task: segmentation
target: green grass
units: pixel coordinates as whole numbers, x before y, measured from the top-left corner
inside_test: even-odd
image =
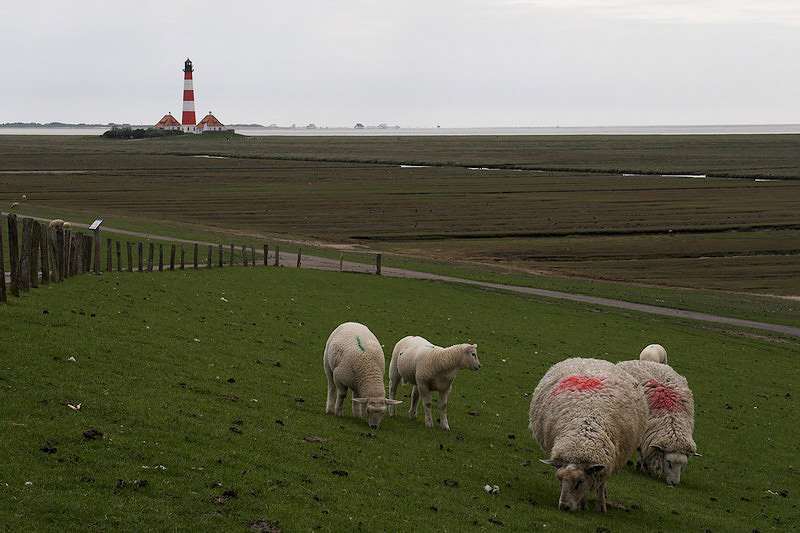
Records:
[[[797,528],[798,430],[798,370],[797,347],[700,329],[688,322],[440,283],[277,268],[232,268],[142,275],[123,273],[82,276],[35,290],[0,307],[3,336],[0,353],[0,526],[16,531],[244,530],[261,516],[280,523],[284,530],[495,530],[500,522],[508,530],[579,531],[789,531]],[[569,356],[594,356],[616,361],[635,356],[650,341],[667,345],[671,362],[692,384],[696,403],[696,438],[702,458],[693,459],[675,489],[627,468],[609,480],[610,498],[642,508],[568,514],[557,510],[558,487],[551,468],[537,462],[543,455],[527,429],[528,396],[549,365]],[[387,357],[397,339],[419,333],[440,345],[477,342],[483,369],[459,374],[449,401],[451,433],[403,418],[385,419],[379,430],[370,431],[365,422],[324,414],[325,380],[320,363],[327,334],[346,319],[365,322],[384,344]],[[94,428],[104,433],[104,439],[86,440],[81,432]],[[500,485],[499,495],[485,494],[484,484]],[[305,436],[323,437],[324,442],[306,442]],[[78,413],[63,403],[82,404]]]

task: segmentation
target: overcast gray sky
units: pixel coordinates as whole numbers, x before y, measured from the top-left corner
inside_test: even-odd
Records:
[[[210,110],[225,123],[344,126],[385,123],[410,127],[655,125],[800,123],[800,0],[208,0],[4,0],[0,5],[0,122],[31,121],[154,123],[169,111],[180,120],[184,60],[189,56],[195,65],[194,86],[198,119]]]

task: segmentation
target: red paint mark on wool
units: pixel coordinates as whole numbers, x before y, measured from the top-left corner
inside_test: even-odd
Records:
[[[572,375],[565,378],[558,383],[553,390],[553,394],[572,392],[586,392],[597,391],[603,387],[603,382],[601,378],[586,376]]]
[[[650,379],[645,385],[645,393],[651,411],[657,412],[674,411],[679,407],[682,397],[678,392],[669,386],[659,382],[654,379]]]

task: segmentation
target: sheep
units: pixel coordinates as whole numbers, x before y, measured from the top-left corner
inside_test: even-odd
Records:
[[[17,208],[19,206],[19,202],[12,202],[11,205],[12,210],[13,208]]]
[[[352,415],[357,418],[364,418],[366,412],[370,428],[377,429],[388,405],[395,405],[403,402],[386,399],[383,379],[385,367],[385,358],[381,345],[373,333],[363,323],[347,322],[338,326],[331,334],[326,343],[323,359],[324,370],[327,378],[327,399],[325,411],[343,417],[343,406],[348,388],[352,390]]]
[[[652,361],[658,363],[667,364],[667,353],[664,347],[659,344],[650,344],[643,349],[639,355],[639,359],[645,361]]]
[[[48,228],[52,230],[61,227],[65,224],[64,220],[60,219],[54,219],[49,222]]]
[[[68,230],[71,229],[71,223],[65,221],[62,226],[64,230]]]
[[[27,199],[27,197],[25,193],[24,195],[23,193],[22,198],[23,201]]]
[[[658,475],[663,472],[668,485],[679,485],[682,471],[686,466],[690,456],[698,456],[696,443],[693,439],[694,419],[694,406],[692,393],[688,386],[687,380],[668,365],[645,361],[633,360],[620,362],[616,365],[629,373],[643,389],[649,408],[649,415],[646,429],[638,447],[640,458],[637,462],[637,467],[642,473]]]
[[[401,381],[412,384],[412,401],[408,416],[413,420],[417,417],[419,399],[422,398],[425,416],[425,425],[429,428],[433,427],[432,410],[432,391],[439,391],[438,405],[441,427],[446,430],[450,429],[447,417],[447,398],[458,371],[462,369],[478,370],[481,366],[477,354],[477,344],[459,344],[444,348],[433,345],[423,337],[415,336],[407,336],[400,340],[394,347],[389,369],[390,381],[390,399],[395,399],[398,387]],[[390,416],[396,416],[396,407],[390,406]]]
[[[588,492],[595,488],[597,496],[596,509],[605,513],[607,505],[625,509],[623,505],[607,500],[606,484],[609,477],[624,467],[629,457],[640,441],[646,426],[647,406],[643,393],[631,376],[610,362],[587,358],[571,358],[555,364],[548,370],[535,389],[530,406],[530,428],[535,439],[549,457],[540,461],[556,468],[556,475],[561,487],[558,508],[570,511],[586,509]]]

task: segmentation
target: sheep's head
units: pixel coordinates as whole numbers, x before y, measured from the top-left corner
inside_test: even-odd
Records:
[[[353,398],[353,402],[362,405],[362,414],[365,410],[369,427],[373,429],[377,429],[389,405],[396,405],[402,403],[402,401],[390,399],[383,397],[370,397],[368,398]]]
[[[464,344],[462,346],[464,355],[465,367],[473,371],[478,370],[481,366],[480,362],[477,355],[477,344]]]
[[[556,468],[556,476],[561,486],[559,501],[559,509],[567,511],[585,510],[588,504],[587,499],[588,492],[595,487],[595,476],[604,470],[605,466],[600,464],[580,463],[568,463],[562,460],[554,459],[548,459],[540,461]]]
[[[662,470],[665,475],[667,484],[673,486],[679,484],[682,471],[687,465],[689,457],[694,456],[701,456],[694,451],[676,452],[667,452],[662,446],[653,445],[652,447],[657,449],[663,458],[662,463]]]

